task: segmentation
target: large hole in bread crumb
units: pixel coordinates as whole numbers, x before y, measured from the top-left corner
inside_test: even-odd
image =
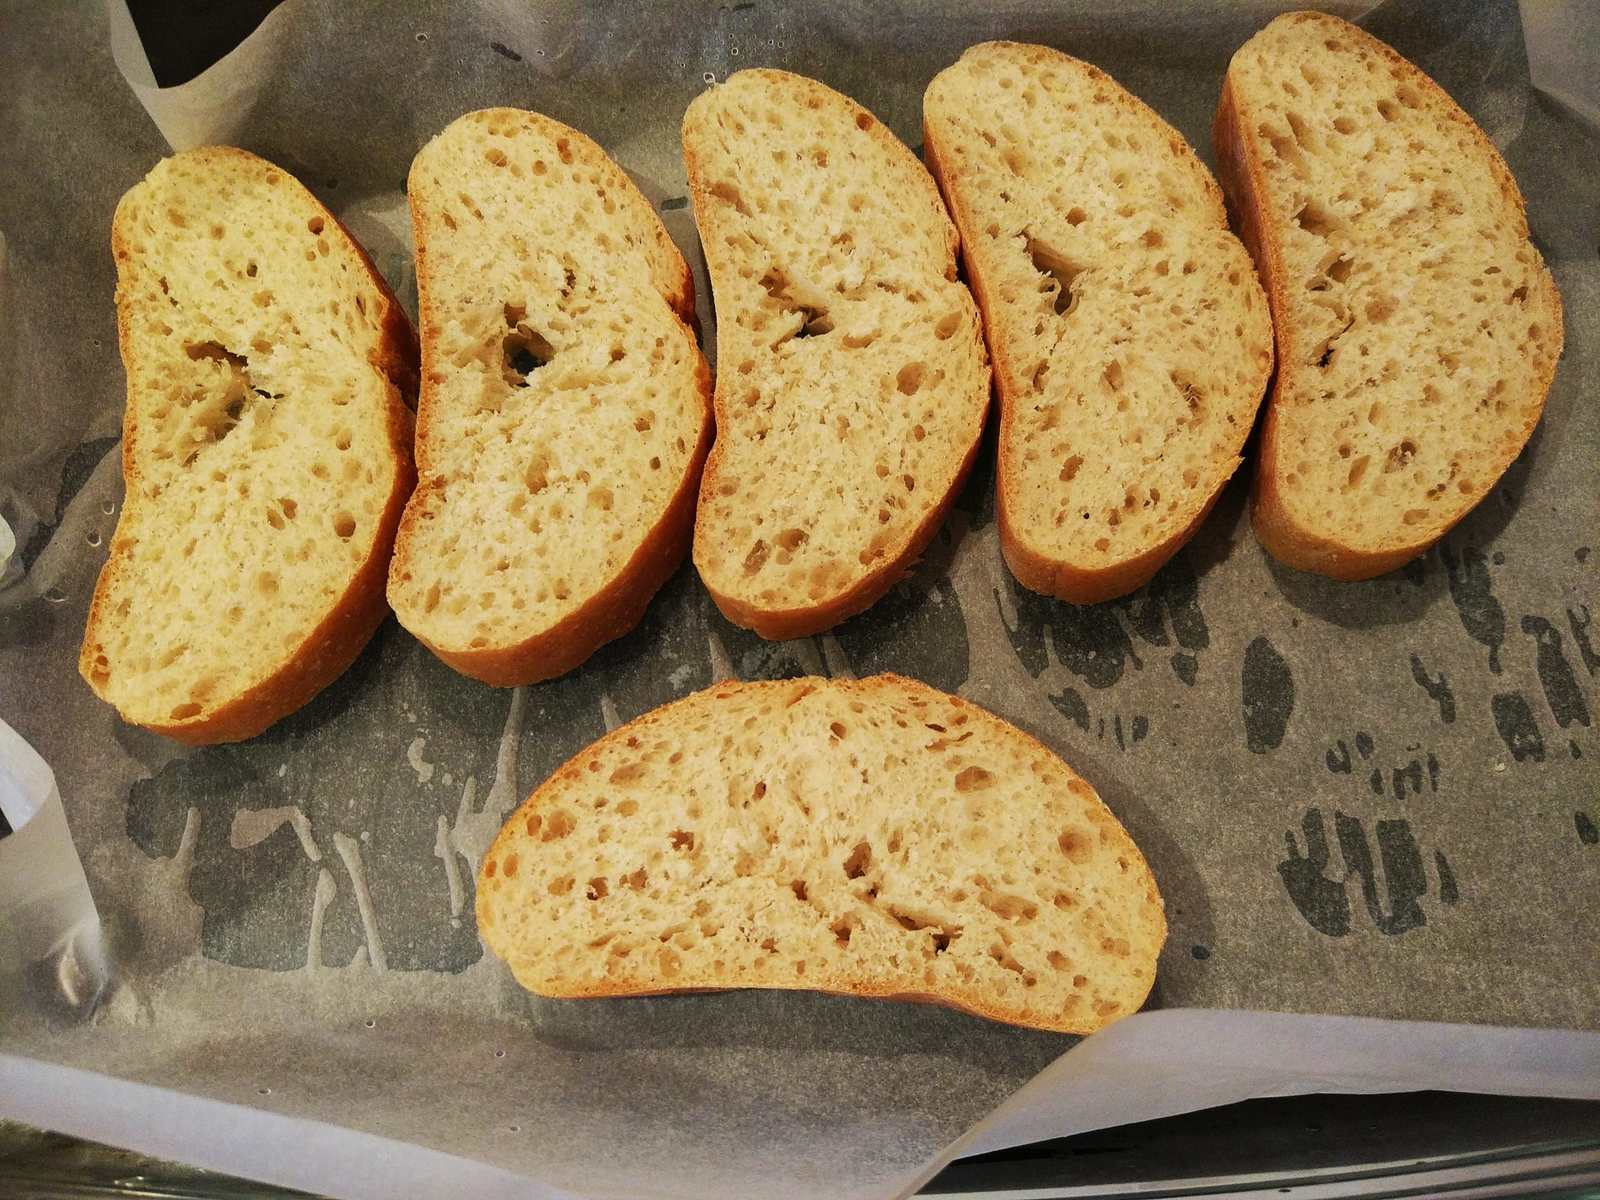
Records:
[[[955,791],[966,793],[987,789],[994,785],[994,776],[984,768],[977,766],[968,766],[957,773],[954,779]]]
[[[1297,144],[1306,150],[1315,152],[1318,148],[1316,136],[1304,118],[1292,111],[1285,114],[1286,118]]]
[[[1085,863],[1093,854],[1093,838],[1089,832],[1080,828],[1073,828],[1063,831],[1058,838],[1058,846],[1063,855],[1076,864]]]
[[[554,809],[546,817],[540,838],[541,842],[549,842],[565,838],[573,832],[576,822],[571,814],[562,809]]]
[[[766,562],[769,554],[768,544],[763,540],[759,539],[753,543],[742,564],[743,570],[746,575],[755,575]]]
[[[752,215],[750,209],[745,201],[741,191],[736,185],[728,181],[717,181],[708,189],[711,196],[733,206],[738,212],[747,217]]]
[[[1410,464],[1417,452],[1417,444],[1410,439],[1404,439],[1389,450],[1384,468],[1386,472],[1391,472],[1402,468]]]
[[[1077,298],[1073,290],[1073,284],[1084,268],[1047,244],[1031,232],[1025,232],[1024,237],[1028,253],[1035,270],[1041,274],[1040,291],[1054,295],[1052,308],[1059,315],[1069,315],[1077,305]]]
[[[548,364],[554,356],[555,350],[544,336],[519,323],[502,338],[502,374],[505,382],[515,388],[528,387],[528,377],[536,370]]]
[[[773,267],[764,274],[759,282],[768,295],[790,314],[800,314],[800,327],[789,336],[802,339],[824,335],[833,331],[834,324],[827,311],[818,305],[802,303],[795,295],[790,280],[780,268]]]
[[[860,878],[871,866],[871,845],[863,840],[855,845],[843,863],[843,870],[846,877],[850,879]]]
[[[1327,237],[1339,224],[1338,218],[1315,199],[1308,199],[1295,215],[1294,219],[1301,228],[1316,236]]]
[[[979,900],[981,904],[1003,920],[1015,922],[1026,922],[1035,919],[1038,914],[1038,905],[1032,901],[1020,896],[983,890],[979,894]]]

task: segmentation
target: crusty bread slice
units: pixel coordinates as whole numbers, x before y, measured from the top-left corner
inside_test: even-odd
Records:
[[[495,685],[521,684],[562,674],[638,623],[649,601],[687,554],[699,471],[710,439],[709,372],[690,328],[693,300],[690,273],[650,204],[621,169],[589,138],[541,114],[501,108],[472,112],[454,121],[415,157],[408,186],[415,235],[423,368],[416,446],[419,484],[401,524],[388,592],[400,622],[456,670]]]
[[[865,609],[888,590],[934,535],[974,458],[987,406],[989,378],[975,306],[956,276],[956,237],[932,181],[913,155],[862,106],[812,80],[774,70],[747,70],[704,92],[690,105],[683,124],[684,157],[718,313],[717,437],[703,481],[694,545],[696,567],[719,608],[731,620],[771,639],[818,633]]]
[[[122,452],[126,498],[90,608],[79,672],[128,721],[194,745],[248,738],[304,703],[348,666],[388,612],[382,586],[401,509],[413,483],[409,400],[415,391],[417,346],[409,321],[361,248],[309,191],[282,169],[240,149],[210,146],[164,160],[122,198],[113,221],[119,337],[128,386]]]
[[[929,84],[924,101],[925,156],[948,201],[962,239],[967,272],[983,314],[1002,410],[997,483],[998,528],[1003,556],[1020,582],[1032,589],[1080,604],[1118,597],[1144,584],[1197,528],[1236,468],[1272,368],[1272,335],[1267,302],[1245,249],[1229,231],[1220,189],[1179,133],[1101,70],[1046,47],[992,42],[973,47]]]
[[[1278,371],[1261,438],[1252,511],[1256,536],[1273,555],[1288,565],[1342,579],[1364,579],[1389,571],[1426,550],[1483,498],[1520,451],[1539,418],[1563,342],[1560,296],[1529,236],[1522,199],[1508,168],[1490,140],[1435,82],[1387,46],[1342,20],[1311,11],[1280,16],[1234,54],[1213,125],[1220,175],[1269,292],[1278,340]]]
[[[805,679],[720,684],[640,717],[576,755],[510,818],[481,864],[476,904],[480,934],[526,988],[545,996],[583,997],[742,987],[800,988],[943,1003],[1005,1022],[1085,1034],[1138,1009],[1151,989],[1165,928],[1162,902],[1143,856],[1090,786],[1036,740],[974,705],[911,680],[885,675],[858,681]]]

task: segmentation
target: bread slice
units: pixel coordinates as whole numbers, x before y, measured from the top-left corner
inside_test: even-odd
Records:
[[[480,934],[525,988],[548,997],[584,997],[743,987],[800,988],[943,1003],[1004,1022],[1085,1034],[1140,1008],[1152,985],[1165,928],[1161,898],[1141,853],[1089,785],[1035,739],[977,707],[911,680],[885,674],[859,681],[812,679],[720,684],[642,716],[576,755],[510,818],[481,864],[476,904]]]
[[[652,206],[623,172],[590,138],[540,114],[501,108],[465,114],[426,145],[413,162],[408,186],[416,244],[423,368],[416,451],[420,482],[401,524],[388,594],[401,623],[454,669],[494,685],[515,685],[563,674],[633,626],[688,551],[696,488],[710,435],[709,372],[687,322],[693,319],[692,280]]]
[[[1272,368],[1272,338],[1268,305],[1244,247],[1229,231],[1220,189],[1179,133],[1101,70],[1046,47],[992,42],[973,47],[929,84],[924,101],[925,155],[960,229],[967,272],[983,314],[1002,410],[996,505],[1002,553],[1018,580],[1031,589],[1081,604],[1120,596],[1144,584],[1195,530],[1236,468]]]
[[[717,438],[703,480],[693,555],[703,581],[725,617],[770,639],[819,633],[871,605],[899,578],[936,532],[975,455],[988,401],[988,371],[972,298],[956,277],[956,237],[928,173],[893,135],[860,105],[812,80],[775,70],[747,70],[704,92],[690,105],[683,124],[684,157],[718,313]]]
[[[122,452],[126,497],[91,604],[80,659],[82,677],[129,721],[190,744],[246,739],[300,706],[347,667],[386,615],[383,581],[401,508],[413,485],[410,400],[415,391],[417,346],[409,321],[359,245],[303,186],[282,169],[240,149],[209,146],[162,161],[118,204],[112,228],[119,338],[128,386]]]
[[[1338,18],[1306,11],[1277,18],[1234,54],[1213,125],[1221,178],[1269,291],[1278,341],[1278,375],[1264,423],[1255,480],[1253,523],[1260,542],[1285,564],[1341,579],[1365,579],[1389,571],[1426,550],[1483,498],[1522,449],[1541,413],[1564,338],[1559,294],[1529,236],[1523,202],[1511,174],[1490,140],[1435,82],[1387,46]]]

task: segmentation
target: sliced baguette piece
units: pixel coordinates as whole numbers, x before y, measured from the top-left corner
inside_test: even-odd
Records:
[[[1521,450],[1538,421],[1563,343],[1563,320],[1558,289],[1530,240],[1522,197],[1494,144],[1435,82],[1387,46],[1342,20],[1311,11],[1280,16],[1237,51],[1229,67],[1214,126],[1219,173],[1269,292],[1278,342],[1278,374],[1264,422],[1255,477],[1252,525],[1268,552],[1290,566],[1350,581],[1393,570],[1430,547],[1485,496]]]
[[[79,664],[84,679],[128,721],[192,745],[251,737],[304,703],[347,668],[387,614],[383,582],[401,509],[413,486],[410,401],[416,389],[417,344],[408,319],[362,249],[326,208],[286,171],[241,149],[207,146],[162,161],[118,203],[112,230],[120,350],[128,378],[122,451],[126,496],[90,608]]]
[[[1150,991],[1166,929],[1162,901],[1143,856],[1091,787],[1045,746],[985,710],[906,678],[882,675],[858,681],[814,678],[713,686],[620,727],[563,765],[507,822],[482,863],[475,901],[480,934],[526,989],[550,997],[589,997],[744,987],[806,989],[942,1003],[1015,1025],[1086,1034],[1138,1009]]]
[[[420,482],[401,523],[388,593],[399,621],[453,669],[495,685],[516,685],[564,674],[637,623],[650,599],[687,555],[700,470],[710,438],[709,372],[689,325],[693,312],[692,277],[648,200],[597,144],[578,132],[537,113],[501,108],[466,113],[426,145],[413,162],[408,189],[416,243],[423,372],[416,447]]]
[[[998,526],[1003,557],[1024,586],[1077,604],[1111,599],[1140,587],[1191,536],[1238,465],[1272,367],[1272,335],[1267,302],[1245,248],[1229,231],[1220,189],[1180,134],[1098,68],[1046,47],[997,42],[974,46],[930,83],[924,99],[925,155],[960,230],[967,272],[982,311],[1001,404],[997,486]]]
[[[974,459],[987,406],[989,374],[973,300],[956,276],[956,236],[926,169],[867,109],[813,80],[775,70],[747,70],[704,92],[690,105],[683,124],[684,158],[718,312],[717,438],[703,481],[693,554],[700,576],[724,615],[767,639],[818,633],[869,607],[897,581],[935,533]]]

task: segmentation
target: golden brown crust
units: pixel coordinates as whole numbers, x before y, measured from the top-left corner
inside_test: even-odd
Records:
[[[1074,1034],[1090,1034],[1119,1018],[1089,1016],[1042,1022],[1037,1015],[995,1003],[978,989],[943,992],[908,991],[881,980],[862,977],[839,987],[818,987],[799,982],[733,977],[723,986],[662,987],[654,978],[617,977],[591,987],[545,988],[539,994],[562,999],[587,999],[625,996],[636,997],[721,991],[754,986],[806,990],[856,997],[934,1004],[1005,1023]],[[672,730],[676,712],[709,693],[715,699],[744,691],[793,687],[808,680],[746,681],[728,680],[643,714],[575,754],[539,786],[506,822],[484,857],[483,864],[502,858],[519,844],[519,833],[532,813],[557,800],[559,787],[585,777],[590,763],[612,744],[647,740],[646,732],[661,725]],[[976,711],[1002,736],[1016,744],[1018,762],[1043,755],[1059,761],[1059,755],[1031,735],[968,700],[946,694],[915,680],[888,673],[857,680],[813,681],[868,696],[876,692],[920,694]],[[1143,877],[1144,899],[1156,918],[1156,933],[1145,957],[1149,968],[1137,1001],[1126,1008],[1126,1013],[1138,1010],[1154,984],[1157,959],[1167,933],[1163,900],[1140,849],[1090,786],[1077,794],[1107,819],[1099,835],[1116,843],[1116,852],[1129,862],[1129,871]],[[475,888],[475,911],[481,936],[493,952],[504,958],[510,947],[501,945],[491,911],[492,884],[481,865]],[[1074,783],[1081,779],[1063,762]]]
[[[845,591],[821,603],[781,609],[759,607],[717,588],[705,570],[699,574],[718,609],[728,620],[769,640],[783,640],[823,633],[872,606],[909,572],[945,521],[974,464],[988,410],[985,406],[966,454],[950,486],[895,553],[887,554]],[[842,99],[854,114],[871,122],[861,127],[892,156],[915,159],[907,147],[864,106],[812,79],[773,69],[750,69],[739,74],[774,78]],[[689,117],[686,113],[681,142],[694,212],[698,223],[713,207],[706,175],[689,132]],[[945,233],[948,278],[955,279],[959,235],[946,214],[937,187],[928,179],[929,198]],[[719,371],[713,398],[718,426],[726,425],[733,400],[731,385]],[[737,269],[721,265],[725,250],[716,238],[701,237],[710,277]],[[713,444],[702,477],[702,498],[708,496],[720,470],[720,440]],[[696,548],[715,537],[708,503],[701,505],[695,526],[694,541]]]
[[[1266,406],[1252,486],[1252,524],[1257,538],[1273,557],[1289,566],[1344,581],[1365,581],[1393,570],[1430,549],[1448,529],[1436,529],[1371,550],[1346,545],[1296,520],[1283,494],[1279,468],[1279,405],[1296,373],[1294,349],[1298,335],[1287,300],[1291,282],[1275,224],[1266,217],[1266,176],[1258,144],[1248,135],[1253,119],[1236,94],[1231,63],[1213,122],[1213,138],[1222,188],[1266,289],[1274,320],[1279,368]],[[1517,212],[1523,236],[1528,236],[1525,203],[1513,176],[1493,142],[1451,96],[1424,72],[1386,44],[1353,25],[1331,15],[1308,11],[1279,16],[1278,21],[1318,21],[1382,58],[1412,86],[1430,95],[1447,118],[1468,131],[1496,175],[1502,195]],[[1559,299],[1550,314],[1554,352],[1538,385],[1540,399],[1503,462],[1484,485],[1484,495],[1515,458],[1535,427],[1552,381],[1565,331]]]
[[[699,438],[679,485],[659,519],[618,574],[584,604],[552,627],[509,646],[461,650],[439,645],[411,629],[412,634],[445,663],[461,673],[494,686],[516,686],[558,677],[576,668],[602,646],[628,632],[639,622],[653,597],[688,555],[701,474],[713,434],[710,403],[711,376],[695,338],[696,315],[692,273],[652,208],[659,245],[667,252],[674,276],[673,285],[662,294],[676,316],[698,362],[696,390],[702,414]],[[415,428],[420,468],[427,470],[432,385],[427,382],[438,359],[439,329],[429,327],[424,318],[421,336],[422,385]],[[430,284],[428,240],[424,221],[414,201],[410,206],[420,311],[426,315],[425,293]],[[531,122],[578,141],[585,150],[610,161],[603,148],[586,135],[544,115],[519,109],[499,108],[482,111]],[[434,485],[425,477],[417,487],[417,504],[409,505],[401,520],[391,572],[397,576],[410,570],[408,526],[421,518],[423,493]]]
[[[977,219],[950,183],[937,126],[926,118],[926,95],[924,102],[924,158],[950,212],[960,238],[966,278],[981,313],[990,359],[994,367],[994,384],[1000,415],[996,485],[997,525],[1002,556],[1016,580],[1029,589],[1074,604],[1097,603],[1123,596],[1145,584],[1193,535],[1213,509],[1224,485],[1236,469],[1248,428],[1241,429],[1232,466],[1218,481],[1209,499],[1188,523],[1159,543],[1125,559],[1097,568],[1086,568],[1046,554],[1029,543],[1026,530],[1011,515],[1016,502],[1011,493],[1020,481],[1007,467],[1016,409],[1026,391],[1019,383],[1019,371],[991,333],[995,305],[982,272],[976,271],[965,248],[977,242]],[[1151,123],[1178,153],[1193,157],[1193,149],[1159,114],[1097,67],[1048,48],[1004,41],[985,44],[1024,54],[1064,59],[1082,66],[1092,78],[1110,85],[1119,101],[1127,101],[1140,119]],[[1226,225],[1227,217],[1222,188],[1207,174],[1207,199],[1220,226]],[[1261,386],[1272,371],[1269,363]]]
[[[325,618],[276,671],[243,693],[180,721],[142,724],[146,729],[191,746],[246,740],[302,706],[348,668],[389,613],[384,584],[401,511],[416,481],[412,457],[412,414],[417,376],[417,338],[400,304],[362,246],[317,198],[287,171],[240,148],[217,145],[186,152],[192,155],[238,160],[253,168],[275,171],[340,234],[359,259],[385,302],[382,340],[372,364],[389,379],[388,434],[397,476],[374,532],[371,551]],[[79,674],[105,700],[94,678],[92,649],[113,578],[123,570],[125,555],[115,534],[91,602],[79,662]],[[126,368],[137,355],[130,310],[123,301],[121,283],[132,252],[122,231],[123,207],[119,204],[112,231],[112,250],[119,276],[117,321],[119,350]],[[125,409],[122,460],[127,496],[137,496],[139,475],[132,451],[139,436],[132,404]],[[128,513],[126,503],[117,529]]]

